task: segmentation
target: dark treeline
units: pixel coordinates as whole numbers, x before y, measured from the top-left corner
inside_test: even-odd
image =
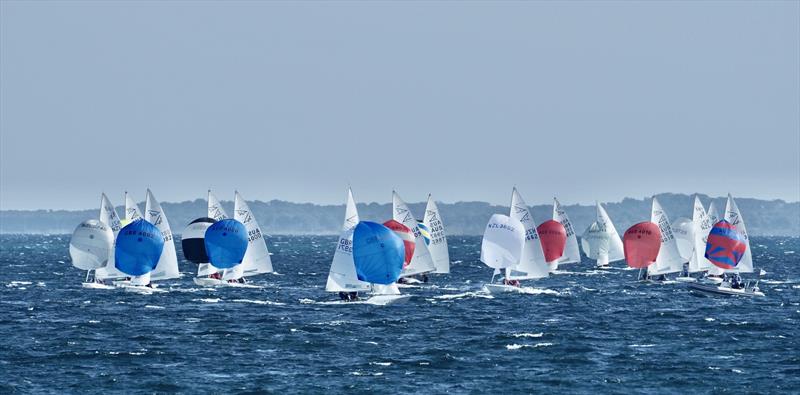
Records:
[[[337,234],[341,226],[344,213],[344,205],[321,205],[273,200],[268,202],[252,201],[249,204],[264,232],[268,234]],[[747,198],[736,198],[737,203],[746,222],[748,232],[753,235],[763,235],[800,236],[800,202],[787,203],[781,200],[763,200]],[[37,210],[31,211],[9,210],[0,211],[0,233],[71,233],[75,226],[83,220],[98,217],[99,209],[73,211],[59,210]],[[482,202],[459,202],[455,203],[438,203],[447,233],[452,235],[459,234],[475,235],[482,234],[486,222],[492,213],[507,213],[509,208]],[[637,199],[625,198],[620,202],[604,203],[606,208],[620,233],[635,223],[650,219],[650,198]],[[191,220],[206,215],[206,200],[199,199],[176,203],[162,203],[174,233],[180,233]],[[679,217],[691,217],[693,195],[667,193],[658,195],[659,200],[673,221]],[[595,219],[595,206],[577,205],[564,205],[579,234]],[[391,217],[391,204],[370,203],[357,205],[362,220],[384,221]],[[533,206],[533,214],[539,223],[551,218],[552,204]],[[425,203],[410,203],[410,207],[419,220],[424,209]],[[725,197],[714,198],[721,215],[725,205]],[[222,202],[229,215],[233,213],[233,203],[229,201]],[[704,205],[708,206],[710,198],[704,195],[700,195]],[[120,207],[118,213],[123,214],[124,210]],[[140,210],[145,207],[140,202]]]

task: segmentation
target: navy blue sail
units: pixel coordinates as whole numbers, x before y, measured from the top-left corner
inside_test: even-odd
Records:
[[[222,269],[229,269],[241,263],[248,246],[247,230],[243,224],[235,219],[223,219],[216,222],[206,230],[204,240],[206,252],[212,265],[217,268]]]
[[[402,239],[386,226],[374,222],[360,221],[355,228],[353,236],[353,258],[358,279],[370,283],[387,285],[396,282],[400,275],[404,263],[405,249]]]
[[[185,228],[181,235],[181,243],[184,256],[188,261],[199,264],[208,263],[209,259],[206,252],[204,241],[204,237],[206,230],[217,220],[207,217],[202,217],[194,220]]]
[[[163,236],[156,226],[142,219],[137,219],[121,229],[117,237],[114,255],[115,259],[115,267],[122,272],[131,276],[140,276],[151,272],[157,265],[164,247],[164,243]]]

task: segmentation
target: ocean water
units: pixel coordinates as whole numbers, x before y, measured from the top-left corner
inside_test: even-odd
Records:
[[[0,235],[0,393],[259,393],[369,393],[532,393],[800,393],[800,238],[752,238],[755,264],[767,271],[760,284],[767,297],[762,299],[698,297],[679,284],[649,284],[636,282],[636,270],[594,271],[587,261],[562,267],[567,273],[530,283],[529,293],[492,297],[480,290],[492,271],[479,263],[479,237],[449,237],[453,274],[432,277],[430,287],[403,290],[414,297],[404,305],[385,306],[324,304],[337,298],[323,291],[336,237],[274,236],[268,240],[277,274],[258,277],[259,289],[202,289],[190,280],[194,265],[181,261],[184,278],[161,285],[168,293],[143,295],[114,290],[82,290],[83,273],[69,265],[68,236]]]

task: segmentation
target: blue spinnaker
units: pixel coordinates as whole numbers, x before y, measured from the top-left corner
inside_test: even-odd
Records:
[[[122,272],[131,276],[140,276],[151,272],[157,265],[164,246],[163,236],[156,226],[142,219],[137,219],[121,229],[117,237],[114,255],[115,259],[115,267]]]
[[[241,263],[248,246],[248,240],[247,231],[244,225],[240,222],[234,219],[224,219],[214,223],[206,230],[204,240],[206,252],[212,265],[217,268],[222,269],[227,269],[232,268]]]
[[[370,283],[387,285],[396,282],[400,275],[403,266],[405,251],[403,241],[391,230],[385,226],[374,222],[362,221],[356,225],[353,236],[353,258],[358,279]]]

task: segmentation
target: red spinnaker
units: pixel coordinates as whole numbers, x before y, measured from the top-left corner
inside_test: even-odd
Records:
[[[405,249],[405,255],[403,268],[407,267],[411,262],[415,249],[415,238],[410,228],[399,222],[392,219],[393,220],[386,221],[383,225],[390,229],[402,239]]]
[[[547,262],[554,262],[563,256],[564,250],[566,245],[567,237],[566,231],[564,227],[560,222],[553,220],[549,220],[544,222],[537,227],[537,232],[540,238],[542,248]]]
[[[725,220],[721,220],[714,225],[711,230],[707,239],[705,257],[711,261],[714,265],[723,269],[732,269],[736,267],[743,256],[746,250],[747,245],[743,235],[731,224]]]
[[[628,265],[633,268],[645,268],[652,264],[656,261],[661,244],[661,234],[658,225],[649,221],[636,224],[629,228],[624,234],[623,241],[625,257]]]

